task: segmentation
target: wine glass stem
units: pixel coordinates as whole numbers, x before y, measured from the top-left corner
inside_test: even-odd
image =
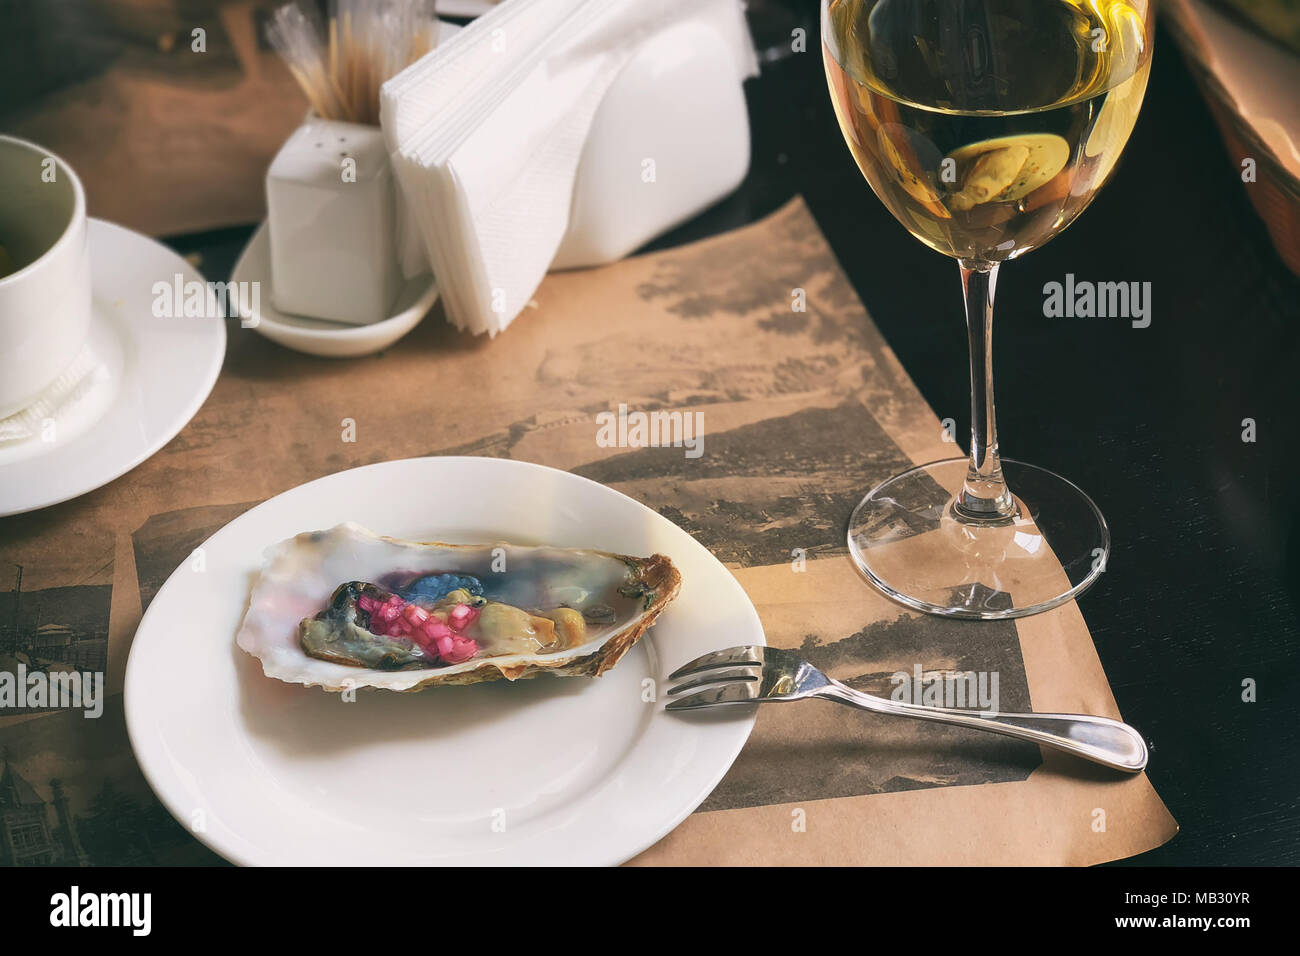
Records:
[[[954,511],[957,519],[975,522],[998,521],[1014,517],[1018,509],[1003,477],[999,456],[994,397],[992,356],[993,308],[999,264],[961,259],[959,263],[962,278],[970,353],[972,397],[972,421],[969,466],[963,488],[954,501]]]

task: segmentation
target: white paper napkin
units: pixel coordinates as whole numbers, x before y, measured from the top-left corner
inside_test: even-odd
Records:
[[[553,259],[567,227],[575,176],[591,122],[611,84],[642,43],[670,24],[701,16],[726,19],[746,41],[737,45],[737,82],[757,68],[737,0],[508,0],[390,81],[383,87],[381,120],[407,208],[422,237],[450,320],[462,329],[493,335],[505,327],[527,304]]]
[[[39,434],[47,421],[57,420],[78,405],[94,386],[106,377],[107,372],[96,358],[90,347],[84,347],[69,367],[28,406],[0,420],[0,444],[29,439]]]

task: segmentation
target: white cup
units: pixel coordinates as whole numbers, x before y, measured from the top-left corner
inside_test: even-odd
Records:
[[[91,313],[91,285],[84,187],[67,163],[33,143],[0,134],[0,245],[4,246],[15,271],[0,277],[0,417],[5,417],[29,405],[69,367],[87,340]]]

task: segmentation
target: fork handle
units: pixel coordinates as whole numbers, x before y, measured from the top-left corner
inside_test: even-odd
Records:
[[[1147,766],[1148,754],[1146,743],[1136,729],[1120,721],[1098,716],[1067,714],[1012,714],[923,706],[875,696],[854,690],[838,682],[833,682],[815,695],[864,710],[971,728],[1025,740],[1070,753],[1105,766],[1132,773],[1140,772]]]

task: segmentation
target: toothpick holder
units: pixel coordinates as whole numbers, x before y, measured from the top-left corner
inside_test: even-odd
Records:
[[[271,257],[272,301],[278,311],[353,325],[370,324],[387,318],[402,284],[396,243],[394,179],[380,128],[322,119],[313,115],[289,137],[269,167],[266,182]]]

